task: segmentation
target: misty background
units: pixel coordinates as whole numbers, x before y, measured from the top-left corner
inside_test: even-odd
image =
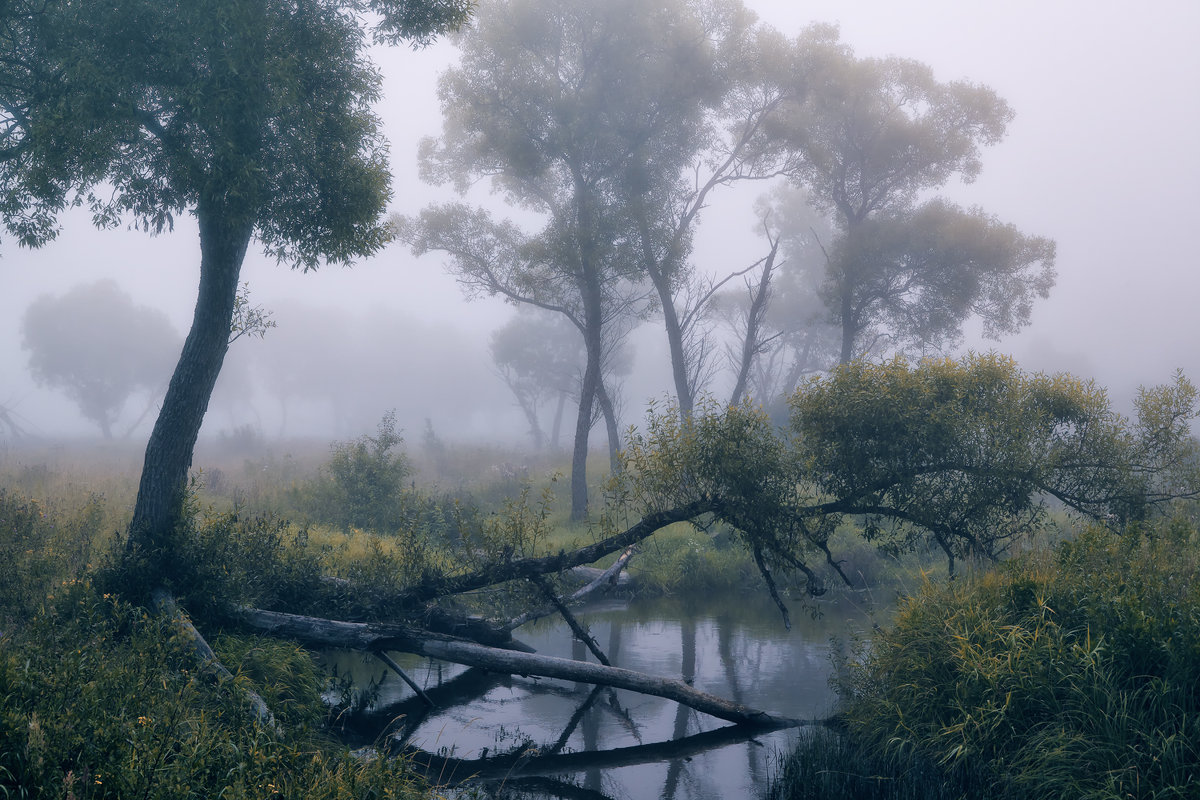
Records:
[[[965,79],[992,87],[1017,113],[1002,144],[984,150],[982,175],[971,185],[949,184],[939,193],[964,206],[976,205],[1022,231],[1056,240],[1058,280],[1048,300],[1037,302],[1029,328],[998,343],[981,339],[968,323],[964,347],[1010,353],[1028,370],[1069,371],[1107,385],[1119,408],[1126,409],[1138,385],[1165,382],[1176,368],[1200,378],[1195,307],[1200,297],[1200,279],[1192,227],[1200,216],[1200,153],[1197,149],[1200,5],[1186,0],[1142,4],[1021,1],[987,5],[956,2],[775,2],[746,0],[764,21],[792,37],[812,22],[834,22],[858,57],[897,55],[929,64],[940,81]],[[466,301],[439,254],[416,259],[399,243],[356,265],[301,275],[252,250],[242,270],[254,304],[268,308],[276,325],[263,339],[246,337],[233,344],[204,426],[207,436],[251,426],[265,435],[347,438],[371,430],[386,410],[394,408],[407,439],[416,440],[429,420],[439,437],[528,443],[527,423],[488,353],[491,334],[516,312],[495,298]],[[64,393],[35,385],[21,343],[21,317],[36,299],[109,278],[136,303],[162,311],[181,338],[190,324],[198,277],[199,249],[194,219],[180,218],[173,232],[156,237],[124,229],[95,231],[85,210],[63,215],[60,238],[37,252],[0,242],[0,402],[27,433],[37,436],[99,435]],[[417,179],[417,141],[441,133],[436,77],[457,58],[451,41],[422,50],[382,49],[374,54],[386,77],[379,111],[391,144],[392,213],[413,214],[432,201],[452,199],[451,188],[427,186]],[[761,254],[753,202],[765,188],[755,184],[718,192],[702,220],[695,250],[696,262],[716,275],[747,266]],[[632,335],[632,372],[624,380],[622,425],[639,423],[647,400],[670,392],[670,367],[660,323],[653,319]],[[132,436],[143,438],[154,420],[151,413]],[[128,424],[142,411],[136,399],[125,412]]]

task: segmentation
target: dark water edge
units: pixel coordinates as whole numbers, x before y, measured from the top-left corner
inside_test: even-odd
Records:
[[[414,700],[412,692],[378,663],[355,654],[328,654],[329,665],[361,687],[382,679],[372,712],[358,718],[360,742],[408,754],[444,792],[463,797],[600,798],[717,800],[732,797],[760,797],[801,737],[802,729],[753,733],[660,698],[562,681],[495,675],[403,654],[391,654],[438,704],[430,711]],[[823,718],[831,713],[835,697],[829,685],[835,642],[874,624],[871,610],[850,598],[820,604],[817,617],[795,608],[790,632],[770,600],[753,594],[608,602],[584,609],[579,615],[615,665],[690,682],[698,689],[774,713],[799,718]],[[583,660],[585,652],[561,620],[548,619],[521,629],[517,636],[544,654]]]

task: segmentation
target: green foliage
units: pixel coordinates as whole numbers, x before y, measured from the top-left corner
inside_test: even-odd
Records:
[[[660,531],[642,547],[632,563],[631,573],[635,575],[639,592],[678,594],[688,596],[724,592],[758,591],[759,579],[753,561],[743,547],[739,547],[727,536],[714,536],[687,523],[681,523]]]
[[[608,527],[615,528],[622,517],[631,513],[643,515],[696,503],[701,509],[698,519],[706,514],[729,525],[738,539],[748,548],[782,564],[808,573],[811,589],[819,593],[824,587],[803,561],[811,553],[822,549],[832,528],[822,520],[804,516],[803,510],[811,501],[788,435],[775,429],[764,411],[748,402],[724,408],[707,399],[698,405],[694,414],[683,418],[671,407],[660,413],[652,405],[646,432],[630,430],[622,456],[623,467],[610,485]]]
[[[381,420],[375,436],[365,435],[349,442],[334,443],[330,458],[307,498],[301,498],[301,508],[315,519],[339,525],[346,531],[353,527],[383,532],[393,531],[401,525],[407,509],[406,485],[413,473],[412,465],[404,451],[394,452],[404,442],[395,426],[395,411],[388,411]]]
[[[1195,415],[1196,390],[1180,375],[1172,385],[1146,392],[1136,425],[1112,411],[1105,392],[1093,383],[1065,375],[1026,374],[1008,357],[972,354],[961,361],[928,360],[914,366],[899,358],[882,364],[854,362],[812,381],[792,398],[792,427],[803,472],[829,499],[822,508],[828,513],[867,514],[868,534],[886,543],[907,548],[928,535],[952,558],[967,554],[995,557],[1015,538],[1027,535],[1044,523],[1047,496],[1095,517],[1138,518],[1173,494],[1195,492],[1200,482],[1180,475],[1177,464],[1188,462],[1195,443],[1186,437],[1185,422]]]
[[[1008,357],[972,354],[960,361],[926,360],[914,366],[900,358],[881,364],[853,362],[809,382],[791,398],[791,428],[779,431],[762,410],[747,404],[730,407],[703,404],[689,417],[651,407],[646,431],[630,431],[620,473],[612,480],[603,530],[610,534],[646,515],[689,508],[693,520],[705,526],[716,519],[728,525],[757,561],[803,572],[811,593],[824,591],[824,581],[811,565],[812,556],[839,572],[841,556],[831,550],[832,535],[845,520],[861,526],[867,539],[890,555],[939,547],[951,563],[962,557],[993,559],[1046,525],[1052,500],[1095,518],[1120,521],[1147,518],[1172,499],[1200,493],[1194,441],[1187,436],[1187,422],[1196,415],[1197,391],[1181,374],[1168,386],[1144,392],[1135,424],[1113,411],[1102,389],[1068,375],[1026,374]]]
[[[876,635],[844,669],[840,681],[844,719],[857,741],[904,764],[911,758],[939,764],[953,776],[987,774],[1005,797],[1040,798],[1193,797],[1200,787],[1200,537],[1194,522],[1166,520],[1119,535],[1096,527],[1053,550],[1016,558],[1002,568],[940,586],[929,584],[901,607],[893,627]]]
[[[101,530],[104,517],[103,503],[100,498],[92,495],[81,508],[71,514],[54,507],[0,487],[0,559],[7,577],[0,584],[0,632],[31,618],[60,585],[69,584],[82,578],[90,567],[95,549],[94,542]]]
[[[287,609],[301,614],[319,608],[323,593],[319,585],[322,572],[321,552],[308,546],[307,530],[294,530],[287,521],[273,514],[244,515],[237,510],[222,512],[198,509],[194,493],[186,500],[179,521],[166,542],[174,556],[167,566],[137,546],[113,557],[98,573],[98,583],[104,590],[134,601],[149,603],[148,592],[157,586],[165,586],[190,612],[202,618],[221,619],[236,605]]]
[[[416,798],[428,796],[399,761],[388,759],[361,760],[314,735],[310,725],[322,714],[321,681],[310,656],[287,645],[229,638],[218,640],[218,651],[235,670],[234,684],[246,683],[270,701],[284,732],[278,735],[256,725],[242,692],[213,678],[196,662],[194,652],[172,623],[78,584],[34,619],[20,635],[6,637],[0,655],[0,794],[21,798],[256,798]]]
[[[797,746],[782,764],[767,793],[768,800],[841,800],[848,797],[857,800],[952,800],[993,797],[991,782],[984,776],[960,776],[957,785],[949,783],[944,772],[938,765],[913,759],[900,763],[886,754],[856,740],[835,728],[818,728],[804,733]]]

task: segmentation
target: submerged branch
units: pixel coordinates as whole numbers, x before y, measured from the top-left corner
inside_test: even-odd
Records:
[[[753,739],[757,732],[750,727],[734,725],[669,741],[594,751],[543,754],[535,750],[481,759],[461,759],[441,757],[412,747],[405,751],[414,767],[451,785],[505,778],[509,776],[532,776],[577,772],[587,769],[608,769],[654,763],[693,756],[717,748]],[[803,725],[826,725],[825,719],[799,722]]]

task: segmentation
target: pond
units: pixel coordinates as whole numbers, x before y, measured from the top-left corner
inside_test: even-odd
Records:
[[[350,653],[329,653],[327,664],[362,687],[383,678],[371,712],[355,720],[361,742],[423,751],[443,758],[416,755],[413,762],[426,765],[433,784],[451,787],[471,776],[485,798],[502,789],[512,797],[708,800],[759,795],[800,733],[797,729],[752,733],[663,698],[555,680],[496,675],[404,654],[390,654],[437,703],[431,710],[377,660]],[[793,604],[792,631],[786,630],[778,611],[766,596],[740,595],[599,602],[576,612],[614,665],[665,678],[683,678],[697,689],[778,715],[804,719],[827,717],[835,699],[829,684],[833,640],[870,627],[874,619],[865,607],[848,598],[822,603],[817,618]],[[517,637],[543,654],[594,661],[559,617],[534,622],[517,631]]]

